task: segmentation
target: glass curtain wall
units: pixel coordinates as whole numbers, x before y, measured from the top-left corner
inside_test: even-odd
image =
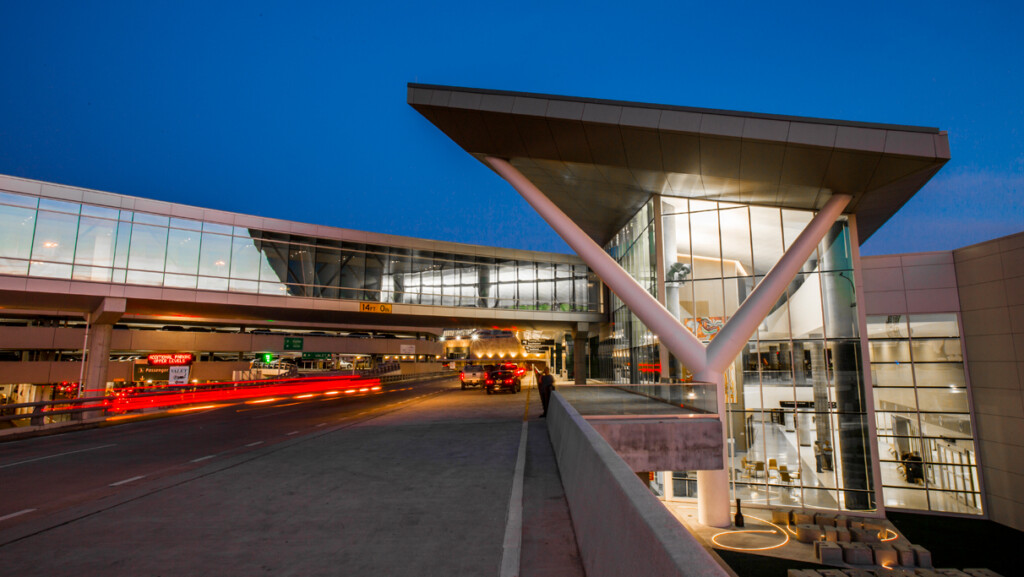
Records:
[[[599,366],[610,367],[612,375],[602,374],[603,377],[620,384],[637,383],[657,383],[660,378],[659,352],[657,339],[613,292],[610,299],[612,324],[610,337],[603,339],[599,346]],[[606,247],[606,251],[653,296],[657,297],[654,212],[653,202],[647,202]]]
[[[958,322],[955,314],[867,316],[878,447],[885,506],[890,507],[982,515],[982,505]]]
[[[258,294],[448,306],[567,312],[600,310],[600,282],[585,265],[508,259],[358,243],[267,231],[8,193],[0,193],[0,274]]]
[[[747,502],[846,510],[875,509],[857,308],[848,224],[844,218],[836,223],[749,340],[748,345],[725,374],[731,471],[735,496]],[[711,341],[809,223],[814,212],[665,197],[662,201],[662,236],[665,248],[666,307],[705,344]],[[693,375],[674,357],[668,369],[673,380],[688,381]]]

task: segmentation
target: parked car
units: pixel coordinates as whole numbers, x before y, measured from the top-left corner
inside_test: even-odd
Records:
[[[463,390],[471,386],[475,387],[484,385],[487,378],[487,372],[483,366],[475,365],[466,365],[460,373],[461,386]]]
[[[516,374],[517,371],[503,368],[489,372],[485,381],[485,386],[487,394],[492,394],[499,391],[508,391],[514,393],[518,393],[521,389],[521,383],[520,376]]]

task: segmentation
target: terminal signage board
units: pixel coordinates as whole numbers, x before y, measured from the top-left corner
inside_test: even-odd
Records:
[[[360,302],[360,312],[391,314],[392,312],[392,305],[387,303],[371,302]]]
[[[402,344],[404,345],[400,345],[400,353],[405,355],[410,354],[416,354],[416,345],[408,345]]]
[[[284,351],[302,351],[304,343],[302,337],[284,337]]]
[[[154,366],[139,364],[133,366],[132,382],[145,382],[149,381],[166,383],[169,378],[169,372],[170,366]]]
[[[302,360],[331,360],[331,353],[327,352],[302,352]]]
[[[147,356],[147,361],[149,365],[156,366],[173,366],[190,365],[195,360],[195,356],[191,353],[160,353],[158,354],[151,354]]]

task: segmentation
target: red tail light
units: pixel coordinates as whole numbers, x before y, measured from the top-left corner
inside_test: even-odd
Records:
[[[506,381],[505,379],[505,384],[512,384],[513,382],[513,380],[511,379],[507,379]]]
[[[464,372],[460,372],[460,380],[464,380]]]
[[[494,381],[490,379],[487,379],[486,382],[486,384],[494,384]]]

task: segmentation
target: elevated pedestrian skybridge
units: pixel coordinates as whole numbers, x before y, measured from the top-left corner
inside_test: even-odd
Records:
[[[0,229],[4,238],[0,264],[0,305],[5,308],[90,313],[106,298],[127,299],[124,315],[265,322],[324,323],[428,327],[513,325],[539,328],[602,320],[601,283],[576,256],[478,246],[379,234],[231,213],[0,175]]]

